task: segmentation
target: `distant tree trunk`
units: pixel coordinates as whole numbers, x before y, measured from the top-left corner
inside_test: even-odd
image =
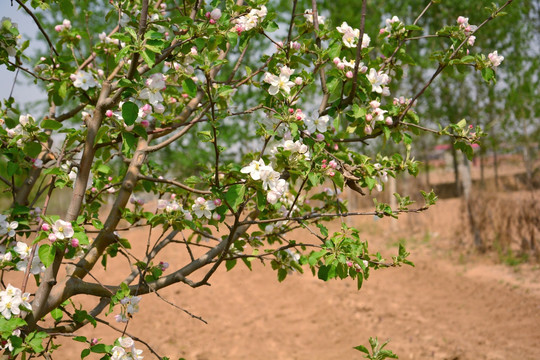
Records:
[[[480,154],[480,184],[482,189],[485,189],[485,176],[484,172],[485,168],[485,161],[484,152],[483,150]]]
[[[458,154],[456,150],[454,148],[452,143],[451,148],[453,160],[454,176],[454,182],[456,191],[456,195],[459,197],[461,194],[461,187],[459,169],[459,161],[458,156],[462,155],[460,154],[462,153]]]
[[[498,166],[498,160],[497,147],[494,147],[493,150],[493,154],[494,172],[495,182],[496,190],[499,190],[499,185]]]
[[[473,235],[474,243],[476,249],[481,252],[485,251],[483,240],[480,233],[472,206],[472,182],[470,165],[470,161],[466,159],[464,154],[459,154],[458,157],[460,171],[461,177],[461,187],[464,201],[466,205],[469,223],[472,235]]]

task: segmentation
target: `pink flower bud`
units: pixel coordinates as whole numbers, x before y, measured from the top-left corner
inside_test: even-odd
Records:
[[[214,204],[219,207],[222,203],[222,200],[218,198],[219,199],[215,199],[214,201]]]
[[[98,191],[97,188],[93,187],[92,186],[91,191],[92,193],[96,193]]]
[[[216,20],[212,19],[210,19],[209,22],[211,24],[215,24],[216,22]]]
[[[367,122],[371,122],[373,118],[373,115],[371,114],[366,114],[366,120]]]
[[[44,231],[49,231],[51,228],[49,224],[45,223],[43,225],[42,223],[41,229]]]
[[[169,103],[172,104],[176,103],[177,101],[177,99],[173,97],[172,97],[169,99]]]
[[[322,164],[321,167],[322,169],[326,169],[327,165],[326,164]]]
[[[330,170],[327,172],[328,176],[332,177],[335,176],[335,172],[332,170]]]
[[[389,126],[391,126],[393,123],[393,121],[391,117],[389,116],[385,118],[385,124]]]
[[[302,116],[301,115],[297,115],[296,118],[298,120],[302,120]]]
[[[328,165],[332,168],[335,169],[336,169],[337,165],[338,165],[336,161],[335,160],[331,160]]]
[[[298,85],[302,85],[303,81],[304,80],[300,77],[296,77],[294,81],[295,84]]]
[[[141,122],[141,126],[144,126],[142,127],[147,128],[149,125],[150,124],[148,120],[142,120]]]
[[[206,12],[205,16],[206,18],[210,18],[211,17],[211,13],[210,12]]]
[[[379,31],[379,35],[380,33],[381,35],[385,33],[386,31],[386,29],[385,28],[381,28]]]
[[[55,31],[60,32],[64,29],[63,25],[56,25],[55,27]]]
[[[186,93],[182,93],[181,97],[182,96],[183,98],[187,98],[190,96]]]
[[[92,338],[90,344],[92,346],[96,345],[99,341],[97,338]]]
[[[294,109],[293,108],[289,108],[288,110],[289,114],[293,114],[294,113]]]
[[[47,59],[45,57],[41,57],[40,60],[40,61],[44,61]]]
[[[471,123],[469,126],[470,129],[473,129],[473,125]]]
[[[365,125],[364,132],[368,135],[372,134],[373,128],[372,130],[371,126],[367,125],[366,127]]]
[[[353,262],[351,261],[347,261],[346,263],[348,267],[352,267],[353,266]]]
[[[244,30],[244,27],[243,26],[238,24],[239,25],[236,25],[235,29],[239,36]]]
[[[212,216],[213,220],[219,221],[221,218],[221,217],[218,213],[214,213]]]
[[[345,75],[347,78],[351,79],[353,77],[353,73],[352,71],[348,71]]]
[[[320,142],[323,141],[324,141],[325,138],[323,134],[317,133],[316,138],[316,140]]]
[[[113,116],[113,111],[109,109],[109,110],[106,111],[105,115],[110,118],[111,117]]]
[[[162,271],[164,271],[169,267],[169,263],[167,262],[162,262],[162,260],[159,264]]]
[[[108,179],[109,183],[110,182],[114,179],[113,178],[109,176]]]
[[[334,149],[336,152],[339,148],[338,144],[334,144]]]
[[[341,64],[341,61],[339,57],[335,57],[333,60],[333,63],[337,66],[340,62]]]
[[[50,242],[55,242],[57,240],[56,236],[52,233],[48,235],[48,238]]]
[[[339,63],[336,65],[338,69],[343,70],[345,68],[345,64],[340,62],[341,63]]]

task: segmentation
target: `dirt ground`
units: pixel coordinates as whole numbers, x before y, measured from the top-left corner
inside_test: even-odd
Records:
[[[464,235],[459,227],[461,206],[459,199],[443,200],[427,213],[403,216],[398,222],[388,219],[363,218],[353,221],[365,238],[370,240],[370,251],[380,251],[386,259],[397,253],[396,243],[400,241],[406,243],[416,266],[373,271],[361,291],[356,291],[356,284],[350,280],[323,282],[307,274],[292,274],[282,283],[278,283],[276,273],[256,262],[252,273],[241,263],[228,272],[223,268],[214,275],[209,286],[193,289],[185,285],[164,289],[159,293],[170,302],[204,319],[207,325],[152,295],[147,295],[141,302],[141,311],[135,315],[127,330],[130,335],[146,340],[158,354],[175,360],[181,357],[189,360],[240,359],[362,359],[362,354],[352,348],[363,343],[366,347],[370,336],[391,340],[388,347],[402,359],[495,360],[540,359],[540,268],[536,265],[524,264],[513,267],[498,264],[489,257],[476,255],[456,246]],[[57,352],[55,359],[77,359],[85,344],[62,341],[67,344]],[[97,329],[87,328],[83,330],[84,335],[97,337],[110,344],[119,334],[100,324]],[[107,284],[125,275],[113,264],[105,271],[96,271],[94,275]],[[131,233],[132,242],[145,243],[145,234],[139,230]],[[162,259],[173,263],[181,256],[172,249]],[[140,344],[146,359],[154,358],[149,350]],[[102,318],[117,326],[112,315]]]

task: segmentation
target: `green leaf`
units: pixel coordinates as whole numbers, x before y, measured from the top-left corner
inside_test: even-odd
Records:
[[[77,336],[73,337],[73,339],[74,341],[83,342],[85,343],[89,341],[88,340],[86,337],[82,336]]]
[[[103,344],[98,344],[91,347],[90,348],[91,351],[97,353],[108,353],[112,346]]]
[[[196,96],[197,91],[197,87],[194,81],[190,78],[187,78],[182,81],[182,85],[184,92],[186,92],[189,96],[194,97]]]
[[[278,271],[278,281],[281,282],[286,278],[287,274],[287,270],[282,268],[281,267]]]
[[[364,346],[360,345],[353,348],[364,353],[369,354],[369,352],[367,348]]]
[[[13,162],[8,162],[7,165],[7,173],[10,177],[16,174],[20,173],[20,166],[17,164]]]
[[[59,122],[54,120],[48,119],[44,119],[41,123],[41,128],[45,129],[56,130],[60,129],[62,127],[62,123]]]
[[[278,30],[279,28],[278,24],[272,21],[273,22],[269,22],[267,26],[264,29],[265,31],[270,33]]]
[[[127,101],[129,102],[125,102],[122,106],[122,116],[126,125],[133,125],[138,116],[139,109],[137,105],[135,103],[131,102]]]
[[[358,273],[357,278],[357,289],[360,290],[362,286],[363,282],[363,275],[362,273]]]
[[[229,205],[233,210],[235,213],[237,210],[239,205],[242,203],[245,191],[245,185],[238,184],[236,185],[231,186],[225,195],[225,199]]]
[[[42,344],[43,340],[44,339],[48,337],[48,334],[44,332],[32,332],[27,337],[26,336],[25,343],[29,345],[35,353],[39,353],[43,351],[44,349]]]
[[[330,267],[326,265],[321,265],[318,271],[318,278],[322,280],[327,281],[329,278],[329,273]]]
[[[61,320],[63,316],[63,312],[60,309],[56,308],[57,309],[53,309],[50,314],[52,314],[51,315],[55,321],[59,321]]]
[[[227,271],[229,271],[234,268],[237,262],[236,258],[231,260],[226,260],[226,265],[225,263]]]
[[[155,53],[148,49],[145,49],[145,50],[141,52],[143,59],[150,68],[155,64]]]
[[[90,349],[86,348],[87,349],[83,349],[81,353],[81,359],[83,359],[89,355],[90,355],[91,351]]]
[[[23,326],[27,324],[23,319],[19,318],[12,317],[12,318],[8,320],[6,319],[2,316],[0,316],[0,333],[5,334],[11,334],[15,329]]]
[[[39,143],[31,142],[26,142],[24,146],[24,150],[23,150],[26,155],[32,158],[36,158],[37,156],[41,151],[41,146]]]
[[[49,244],[45,244],[40,246],[38,251],[39,257],[41,261],[44,265],[45,267],[49,267],[53,262],[55,257],[55,248]]]

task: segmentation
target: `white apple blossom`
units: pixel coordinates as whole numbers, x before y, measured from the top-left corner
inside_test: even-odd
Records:
[[[66,239],[70,238],[74,235],[74,231],[70,222],[64,221],[60,219],[53,224],[52,229],[53,232],[57,239]]]
[[[263,182],[263,189],[266,190],[274,188],[279,180],[280,174],[280,173],[276,171],[269,165],[268,166],[264,166],[260,171],[260,177]]]
[[[30,268],[30,273],[34,275],[37,275],[45,271],[45,267],[37,255],[32,258],[32,262]],[[28,264],[28,256],[25,260],[19,261],[16,265],[16,269],[23,272],[27,270]],[[36,255],[37,253],[38,247],[37,249],[36,247]]]
[[[146,81],[146,86],[152,89],[162,90],[165,89],[166,85],[166,76],[161,73],[155,73],[150,76]]]
[[[289,76],[295,71],[285,66],[281,68],[281,72],[279,76],[274,75],[268,72],[266,72],[264,76],[263,81],[271,85],[268,91],[270,95],[276,95],[279,91],[283,91],[287,94],[290,94],[291,87],[295,85],[295,83],[289,80]]]
[[[21,260],[22,259],[23,260],[30,256],[31,251],[31,247],[29,247],[26,243],[19,241],[18,241],[13,249],[19,256]]]
[[[149,103],[155,106],[155,105],[159,104],[163,101],[163,97],[162,96],[159,88],[147,87],[143,89],[142,89],[138,96],[142,99],[146,99],[150,102]]]
[[[195,201],[195,202],[192,206],[192,210],[198,218],[205,217],[208,219],[211,219],[212,215],[211,211],[215,209],[216,207],[215,203],[213,201],[209,200],[208,201],[201,197],[198,197]]]
[[[312,134],[318,131],[321,133],[323,133],[327,131],[328,124],[330,120],[330,118],[326,115],[314,119],[306,118],[305,117],[304,122],[305,124],[309,133]]]
[[[14,237],[16,233],[15,234],[15,230],[18,226],[18,222],[17,221],[13,221],[9,222],[7,221],[4,221],[0,222],[0,236],[8,234],[6,235],[9,237]]]
[[[241,173],[247,174],[251,174],[250,175],[253,180],[260,180],[260,170],[266,166],[263,159],[259,159],[257,162],[257,160],[253,160],[248,166],[244,167],[241,169]]]
[[[388,84],[390,80],[389,76],[381,72],[377,72],[377,70],[373,68],[371,68],[369,73],[367,77],[369,81],[372,85],[372,90],[373,92],[382,93],[383,91],[383,85],[387,85]]]
[[[73,82],[73,85],[78,88],[80,88],[84,90],[88,90],[90,88],[95,87],[99,85],[97,81],[96,81],[91,73],[81,70],[79,70],[70,76],[70,78]]]

